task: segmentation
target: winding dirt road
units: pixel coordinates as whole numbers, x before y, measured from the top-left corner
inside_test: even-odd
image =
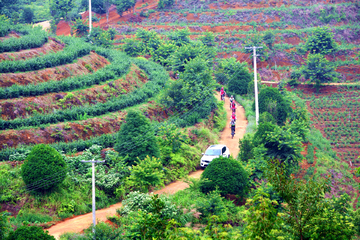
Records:
[[[245,111],[243,107],[237,104],[236,117],[237,115],[236,133],[233,139],[231,138],[230,121],[231,111],[229,105],[230,105],[229,98],[225,98],[225,105],[228,118],[227,125],[221,134],[219,143],[227,145],[229,148],[232,156],[237,157],[239,150],[238,145],[239,139],[244,136],[246,127],[248,123],[245,116]],[[81,232],[92,224],[92,213],[87,213],[89,214],[80,215],[70,219],[58,223],[54,225],[48,229],[50,235],[54,236],[56,239],[60,239],[60,235],[67,232]],[[182,181],[176,181],[166,186],[162,189],[155,191],[154,194],[173,194],[180,190],[186,189],[188,186],[188,184]],[[102,221],[106,221],[108,216],[112,216],[116,214],[116,210],[122,206],[121,202],[116,204],[112,205],[108,208],[99,210],[96,211],[96,216],[97,222]],[[198,170],[189,174],[189,177],[200,178],[202,170]],[[220,94],[216,95],[219,99]]]

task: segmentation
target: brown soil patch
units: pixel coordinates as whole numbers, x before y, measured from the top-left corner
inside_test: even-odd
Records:
[[[49,41],[42,46],[42,47],[30,49],[28,50],[22,50],[17,52],[7,53],[1,53],[0,56],[0,62],[5,60],[12,61],[23,60],[28,59],[42,55],[52,52],[57,52],[61,50],[65,47],[65,45],[54,38],[49,37]]]
[[[73,63],[36,71],[21,73],[7,73],[1,74],[0,87],[7,87],[11,86],[15,84],[20,85],[36,84],[40,82],[46,82],[52,80],[58,81],[65,78],[76,76],[84,74],[88,74],[99,69],[104,67],[105,65],[110,64],[107,59],[93,52],[88,55],[78,59],[76,63]],[[86,66],[87,65],[91,68],[91,72]]]
[[[30,97],[5,100],[0,100],[1,118],[5,120],[14,119],[18,117],[25,118],[37,113],[43,114],[44,113],[51,113],[56,109],[64,109],[71,108],[74,106],[92,105],[100,102],[104,103],[111,98],[126,94],[143,85],[148,79],[145,73],[135,65],[130,66],[130,72],[123,78],[112,81],[107,84],[99,85],[94,86],[94,87],[69,93],[59,92],[61,93],[52,93],[35,97]]]

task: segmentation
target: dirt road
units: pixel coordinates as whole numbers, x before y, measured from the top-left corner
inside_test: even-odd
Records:
[[[230,121],[231,111],[229,107],[229,98],[226,98],[225,103],[228,118],[227,125],[224,130],[221,134],[220,139],[220,143],[228,146],[232,155],[232,156],[236,157],[239,151],[238,146],[239,139],[244,136],[247,123],[245,116],[245,112],[243,107],[238,105],[236,112],[237,119],[236,126],[236,133],[233,139],[231,138]],[[92,224],[92,212],[87,214],[81,215],[58,223],[54,225],[48,229],[50,235],[53,235],[57,239],[59,239],[61,234],[68,232],[81,232]],[[164,187],[164,188],[154,192],[154,194],[173,194],[188,187],[188,184],[182,181],[176,181]],[[108,216],[112,216],[116,214],[116,210],[122,206],[121,202],[116,204],[112,205],[108,208],[99,210],[96,211],[96,217],[97,221],[106,221]],[[203,170],[198,170],[198,171],[190,173],[188,177],[199,178]],[[217,96],[219,99],[220,95]]]

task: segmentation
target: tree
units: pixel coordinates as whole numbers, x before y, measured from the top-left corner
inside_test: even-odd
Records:
[[[326,27],[319,27],[315,29],[313,33],[308,39],[306,43],[305,47],[308,52],[309,50],[311,54],[315,54],[317,53],[325,55],[326,54],[330,54],[336,51],[338,47],[338,46],[333,37],[333,34],[327,25]]]
[[[116,5],[117,12],[121,17],[123,13],[123,12],[127,11],[133,7],[135,6],[136,2],[136,0],[114,0],[114,4]],[[134,11],[135,13],[135,10]]]
[[[171,63],[171,56],[175,53],[178,48],[179,47],[170,42],[162,42],[158,48],[156,50],[152,49],[150,50],[150,54],[153,60],[160,63],[161,65],[165,66],[169,66]]]
[[[213,91],[215,87],[215,83],[212,77],[212,73],[204,60],[199,57],[189,61],[184,66],[184,73],[180,74],[180,79],[171,85],[169,89],[165,92],[165,96],[163,102],[167,107],[172,108],[180,112],[190,108],[195,107],[201,102],[206,99],[213,98]]]
[[[215,46],[215,37],[213,32],[210,32],[206,31],[203,36],[199,37],[199,40],[203,42],[203,44],[209,47],[211,47]]]
[[[163,167],[161,161],[157,159],[151,158],[147,156],[144,160],[137,161],[135,166],[133,166],[131,173],[127,180],[129,185],[135,187],[133,188],[139,189],[143,192],[149,192],[152,185],[154,187],[159,185],[163,185],[164,179],[164,174]]]
[[[101,14],[106,13],[106,18],[108,23],[109,13],[109,9],[113,1],[114,0],[92,0],[91,3],[92,11],[96,13]],[[81,6],[87,8],[88,8],[89,2],[88,0],[82,0],[81,2]]]
[[[42,144],[34,146],[24,162],[21,169],[21,174],[24,181],[29,189],[33,189],[37,191],[42,191],[49,190],[57,186],[64,180],[66,176],[67,170],[66,164],[62,157],[60,153],[53,148],[48,145]],[[51,180],[44,181],[44,179],[49,179]]]
[[[169,39],[175,42],[176,45],[180,47],[180,46],[185,45],[189,43],[190,43],[190,37],[189,37],[191,33],[189,29],[188,28],[184,28],[182,29],[177,29],[176,31],[170,32]]]
[[[246,162],[250,159],[254,158],[254,154],[253,150],[254,146],[253,140],[253,136],[249,134],[245,134],[245,136],[241,139],[240,137],[239,142],[239,147],[240,151],[239,152],[238,159],[244,162]]]
[[[220,158],[213,159],[209,165],[206,168],[202,174],[201,177],[202,182],[201,183],[200,188],[203,193],[208,193],[215,190],[218,187],[219,192],[223,195],[230,194],[240,195],[241,197],[245,197],[249,189],[249,181],[247,172],[243,168],[239,162],[231,158],[218,157]]]
[[[288,114],[290,111],[290,104],[287,102],[285,100],[277,88],[267,87],[260,91],[258,98],[259,98],[259,112],[260,114],[267,111],[268,112],[273,116],[276,121],[278,125],[283,125],[286,119]],[[253,104],[253,109],[255,109],[255,101]]]
[[[141,160],[145,159],[146,156],[155,157],[159,157],[160,155],[156,140],[154,133],[151,129],[150,121],[143,115],[139,112],[130,110],[127,115],[125,121],[121,126],[119,133],[118,131],[117,141],[114,147],[116,151],[118,151],[120,156],[127,157],[126,161],[128,165],[133,165],[138,158]]]
[[[273,45],[275,41],[275,36],[272,31],[267,31],[263,37],[263,40],[267,46],[270,50],[273,50]]]
[[[159,0],[158,7],[158,9],[170,8],[171,7],[174,5],[175,0]]]
[[[313,228],[316,228],[316,222],[314,226],[312,221],[314,217],[319,216],[324,209],[325,206],[324,197],[325,192],[330,190],[330,187],[328,179],[319,179],[306,182],[300,179],[296,179],[292,176],[286,173],[286,169],[284,165],[280,164],[278,160],[269,159],[268,162],[266,171],[264,171],[266,178],[273,186],[286,203],[283,204],[284,210],[284,214],[283,218],[290,228],[284,228],[284,230],[289,232],[296,237],[302,240],[307,238],[312,231]]]
[[[48,231],[44,232],[44,231],[41,227],[35,226],[22,226],[18,228],[17,227],[16,231],[10,233],[7,239],[8,240],[55,240],[55,237],[52,236],[48,234]]]
[[[75,6],[74,0],[50,0],[50,12],[52,16],[56,19],[64,18],[66,22],[68,19],[68,14]]]
[[[271,200],[270,195],[265,192],[261,187],[256,189],[256,193],[254,197],[247,199],[246,204],[248,210],[245,210],[245,216],[244,220],[247,224],[244,232],[248,240],[249,239],[276,239],[271,230],[276,229],[280,226],[281,219],[278,215],[277,211],[275,207],[279,204],[276,200]]]
[[[71,26],[70,26],[72,30],[76,35],[77,36],[81,37],[87,34],[89,30],[88,20],[85,20],[85,22],[80,18],[78,18],[73,21]]]
[[[145,46],[143,42],[133,38],[128,38],[130,39],[125,39],[125,44],[122,45],[122,50],[127,54],[132,57],[134,57],[142,54],[145,49]]]
[[[239,95],[246,94],[247,94],[248,86],[249,82],[252,81],[252,73],[251,75],[248,68],[246,62],[241,63],[239,62],[235,62],[237,63],[233,65],[233,72],[229,77],[228,89],[230,93],[239,94]]]
[[[212,66],[213,60],[216,55],[214,48],[211,48],[207,47],[200,42],[192,42],[192,43],[184,45],[178,48],[176,52],[171,56],[172,68],[174,71],[183,72],[185,71],[185,64],[192,59],[196,58],[197,57],[202,58],[205,63],[210,67]]]
[[[28,8],[24,8],[22,15],[22,20],[26,23],[32,23],[34,16],[34,14],[31,8],[27,7]]]
[[[306,61],[307,65],[306,66],[302,66],[301,71],[303,75],[304,73],[305,78],[310,80],[310,81],[315,83],[315,87],[317,91],[318,92],[322,83],[330,82],[336,80],[338,75],[335,71],[335,68],[322,54],[318,53],[316,54],[309,54]]]

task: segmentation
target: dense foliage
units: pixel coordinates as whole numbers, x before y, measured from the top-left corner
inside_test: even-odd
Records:
[[[240,197],[245,197],[249,189],[248,175],[239,162],[231,158],[218,157],[220,158],[213,159],[204,171],[201,176],[201,178],[203,181],[200,186],[201,192],[208,193],[217,189],[222,195],[231,194],[237,195]]]
[[[155,157],[159,157],[159,150],[155,138],[154,134],[151,130],[150,122],[145,116],[138,112],[134,111],[131,111],[127,114],[124,125],[123,123],[120,130],[118,133],[117,142],[114,148],[118,151],[121,156],[127,157],[126,160],[129,166],[134,165],[137,159],[144,160],[146,156]]]
[[[309,53],[313,54],[317,54],[317,53],[325,55],[326,54],[330,54],[337,51],[338,45],[335,41],[334,38],[333,34],[330,29],[329,27],[317,27],[313,32],[311,36],[307,39],[306,46],[306,50],[311,52]]]
[[[26,158],[22,167],[21,174],[23,179],[27,186],[31,190],[42,191],[49,190],[57,186],[65,179],[66,173],[66,165],[64,161],[62,156],[53,148],[47,145],[40,144],[35,146]],[[48,181],[44,181],[45,178]]]
[[[285,121],[289,112],[290,108],[289,104],[286,101],[281,94],[278,89],[270,87],[269,87],[262,89],[259,94],[259,113],[268,112],[273,116],[277,123],[277,124],[282,125]]]
[[[49,235],[47,231],[45,233],[44,231],[41,227],[33,226],[21,226],[15,231],[10,233],[6,240],[55,240],[55,237]]]

